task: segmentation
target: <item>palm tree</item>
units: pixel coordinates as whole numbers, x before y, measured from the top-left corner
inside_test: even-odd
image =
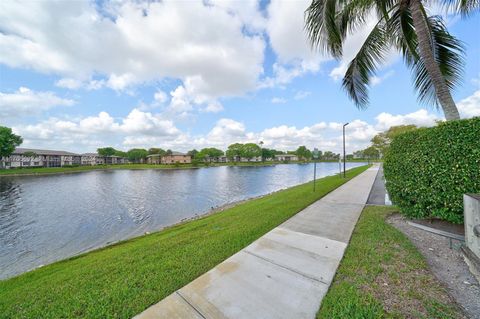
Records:
[[[306,12],[305,20],[307,34],[312,46],[338,59],[342,57],[343,44],[347,34],[365,25],[373,13],[377,22],[356,55],[350,63],[343,79],[342,86],[358,108],[366,108],[369,102],[368,95],[369,82],[388,52],[392,47],[401,53],[408,67],[412,69],[414,85],[421,102],[441,107],[447,120],[460,119],[458,110],[450,92],[459,82],[464,62],[464,52],[462,43],[449,33],[440,16],[428,16],[422,0],[313,0]],[[442,5],[448,9],[466,16],[479,9],[480,0],[431,0],[427,3]]]

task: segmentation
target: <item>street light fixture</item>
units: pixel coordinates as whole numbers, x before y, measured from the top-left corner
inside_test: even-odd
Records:
[[[343,125],[343,169],[343,177],[346,178],[346,159],[345,142],[345,127],[349,124],[348,122]]]

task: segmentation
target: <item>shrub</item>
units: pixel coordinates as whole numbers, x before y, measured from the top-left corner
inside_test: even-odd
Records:
[[[393,203],[399,206],[402,212],[408,217],[419,218],[434,217],[456,223],[463,223],[463,193],[480,193],[480,117],[470,119],[445,122],[431,128],[423,128],[402,134],[392,140],[389,152],[385,155],[384,168],[387,188]]]

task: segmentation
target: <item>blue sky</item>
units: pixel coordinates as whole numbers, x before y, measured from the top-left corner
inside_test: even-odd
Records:
[[[339,151],[341,143],[340,123],[351,122],[347,130],[347,146],[351,151],[366,147],[372,136],[392,125],[411,123],[428,127],[444,116],[432,107],[419,104],[411,84],[411,74],[393,50],[371,84],[369,109],[359,111],[342,91],[340,83],[346,63],[355,54],[368,31],[368,26],[348,37],[345,47],[345,60],[338,61],[311,51],[303,33],[303,12],[310,1],[229,1],[189,2],[165,1],[161,3],[132,1],[101,2],[3,1],[0,5],[0,125],[12,126],[14,131],[24,137],[24,147],[61,149],[79,152],[93,151],[98,147],[110,145],[125,150],[135,147],[160,147],[183,151],[210,146],[225,149],[230,143],[264,141],[265,146],[285,150],[305,145],[326,150]],[[466,60],[463,84],[454,91],[454,96],[463,117],[480,116],[480,17],[476,14],[465,20],[452,16],[445,16],[450,31],[466,44]]]

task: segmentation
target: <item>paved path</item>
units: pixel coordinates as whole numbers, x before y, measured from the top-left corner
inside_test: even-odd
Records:
[[[368,198],[379,167],[375,166],[335,190],[257,240],[253,243],[192,282],[146,310],[134,318],[140,319],[161,318],[227,319],[308,318],[314,318],[321,301],[326,293],[335,273],[359,216]]]
[[[380,164],[377,175],[371,190],[369,197],[367,201],[367,205],[385,205],[386,201],[386,191],[383,170],[382,165]]]

